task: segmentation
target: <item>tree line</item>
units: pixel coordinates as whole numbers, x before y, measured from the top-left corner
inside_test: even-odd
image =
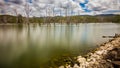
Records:
[[[28,18],[28,17],[23,17],[23,16],[19,14],[18,16],[6,15],[0,15],[0,23],[27,23],[29,21],[29,23],[102,23],[107,22],[120,23],[120,15],[99,15],[95,16],[83,15],[69,16],[65,17],[67,16],[62,16],[48,17],[29,17],[29,20]]]

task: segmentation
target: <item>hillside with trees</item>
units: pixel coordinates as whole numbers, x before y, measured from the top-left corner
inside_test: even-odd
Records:
[[[120,23],[120,15],[98,15],[94,16],[86,15],[72,16],[63,17],[63,16],[49,17],[29,17],[29,22],[26,21],[28,21],[26,17],[24,17],[21,15],[16,16],[6,15],[0,15],[0,23],[102,23],[107,22]]]

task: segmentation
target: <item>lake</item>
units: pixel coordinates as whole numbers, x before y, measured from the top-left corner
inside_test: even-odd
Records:
[[[0,68],[51,68],[56,68],[59,66],[69,62],[70,60],[70,59],[74,58],[79,55],[84,55],[86,54],[97,47],[97,45],[99,45],[104,42],[108,40],[108,38],[102,38],[102,36],[112,36],[116,33],[120,33],[120,24],[114,23],[92,23],[68,24],[70,25],[64,24],[57,24],[57,22],[54,26],[54,24],[50,24],[50,25],[45,24],[39,25],[41,24],[20,25],[0,25]]]

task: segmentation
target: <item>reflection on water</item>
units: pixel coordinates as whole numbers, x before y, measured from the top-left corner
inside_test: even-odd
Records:
[[[120,33],[120,24],[116,24],[112,23],[106,24],[108,23],[100,24],[91,23],[89,24],[72,24],[68,25],[64,24],[58,24],[54,25],[52,24],[48,26],[49,25],[43,24],[45,25],[32,24],[28,26],[29,25],[0,25],[0,68],[44,68],[55,67],[60,65],[64,63],[62,62],[65,62],[63,57],[73,57],[78,55],[82,55],[86,53],[91,49],[95,48],[95,45],[99,44],[105,41],[107,39],[103,39],[102,36],[105,35],[113,35],[116,33]]]

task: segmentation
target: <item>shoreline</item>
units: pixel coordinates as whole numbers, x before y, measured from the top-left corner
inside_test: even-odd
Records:
[[[86,22],[87,23],[68,23],[70,24],[66,23],[62,23],[56,22],[58,23],[0,23],[0,25],[22,25],[35,24],[41,24],[39,25],[45,24],[49,24],[47,25],[54,24],[69,24],[67,25],[74,24],[90,24]],[[108,23],[113,23],[115,22],[103,22],[103,24]],[[90,22],[93,23],[95,23],[98,24],[102,22],[96,22],[98,23],[94,22]],[[118,24],[118,23],[114,23],[116,24]]]
[[[73,67],[70,66],[72,65],[67,65],[66,63],[66,66],[61,66],[58,68],[119,68],[120,66],[120,34],[117,34],[117,36],[114,36],[114,38],[110,40],[109,41],[102,44],[97,48],[96,48],[94,52],[91,52],[86,55],[86,57],[80,56],[77,57],[77,60],[78,64],[75,63]]]

